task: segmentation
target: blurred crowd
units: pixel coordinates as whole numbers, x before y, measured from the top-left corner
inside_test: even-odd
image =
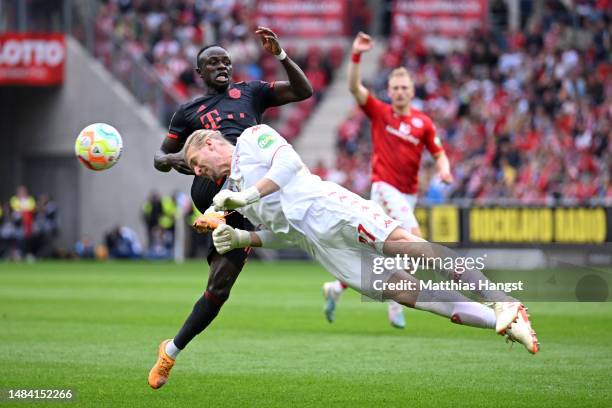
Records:
[[[58,235],[58,213],[56,203],[45,193],[36,198],[30,194],[25,186],[19,186],[15,194],[6,202],[0,202],[0,259],[22,260],[23,259],[32,260],[38,257],[48,257],[54,255],[53,239]]]
[[[422,166],[420,196],[433,203],[450,198],[465,198],[483,202],[490,200],[515,200],[524,203],[585,202],[594,198],[612,200],[612,44],[612,10],[600,1],[580,1],[570,10],[558,1],[547,1],[540,19],[527,18],[523,32],[475,30],[467,40],[466,49],[443,56],[428,52],[419,33],[392,34],[380,63],[380,72],[369,85],[378,97],[387,101],[386,78],[391,69],[403,64],[413,73],[415,88],[414,106],[432,117],[446,149],[456,181],[452,186],[444,186],[436,178],[431,159]],[[329,169],[320,164],[315,171],[364,195],[368,192],[370,145],[368,121],[357,107],[338,127],[338,151],[336,167]]]
[[[235,82],[254,80],[272,81],[285,78],[281,64],[270,54],[265,51],[254,34],[256,23],[254,15],[256,2],[240,0],[216,0],[206,1],[184,0],[108,0],[103,2],[96,20],[99,41],[96,45],[96,54],[106,65],[119,64],[119,69],[114,70],[120,78],[129,76],[135,60],[145,60],[150,63],[159,78],[182,102],[202,95],[201,82],[194,71],[196,55],[202,46],[208,44],[219,44],[225,47],[232,58]],[[291,58],[303,69],[314,87],[314,97],[298,104],[267,110],[265,121],[274,121],[284,135],[298,135],[302,125],[322,96],[331,80],[334,72],[342,62],[344,50],[338,46],[327,47],[311,46],[296,49],[284,43],[281,37],[281,43]],[[134,58],[123,58],[119,61],[112,61],[118,43]],[[369,17],[358,15],[356,19],[361,23]]]
[[[206,241],[204,235],[198,234],[190,227],[200,214],[186,194],[182,192],[166,195],[161,195],[155,191],[151,192],[142,207],[141,214],[146,233],[143,240],[134,229],[124,225],[114,225],[101,237],[82,236],[71,248],[63,247],[59,242],[61,232],[58,214],[58,205],[46,194],[41,194],[36,198],[30,194],[25,186],[19,186],[14,195],[4,202],[0,201],[0,259],[33,261],[39,258],[86,259],[143,259],[156,260],[173,259],[177,250],[183,252],[186,257],[194,258],[205,248]],[[181,239],[181,245],[178,249],[176,245],[176,234],[185,234],[186,239]],[[176,227],[179,219],[183,224],[179,231]]]

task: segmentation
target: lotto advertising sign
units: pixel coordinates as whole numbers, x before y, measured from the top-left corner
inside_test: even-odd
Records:
[[[466,0],[462,1],[448,0],[396,0],[393,6],[393,30],[399,34],[415,31],[430,35],[446,37],[466,36],[472,29],[482,27],[486,24],[488,11],[487,0]]]
[[[64,77],[64,68],[66,57],[66,49],[64,35],[59,33],[47,34],[23,33],[1,33],[0,38],[0,85],[16,85],[49,86],[62,84]]]
[[[257,25],[269,27],[280,36],[287,37],[316,38],[334,36],[341,36],[345,34],[346,1],[340,0],[312,1],[290,0],[260,0],[257,4]]]

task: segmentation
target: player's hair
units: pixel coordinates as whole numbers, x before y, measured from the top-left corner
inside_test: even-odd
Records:
[[[205,51],[210,48],[217,47],[221,48],[227,51],[224,47],[218,44],[211,44],[201,48],[198,52],[196,56],[196,65],[199,69],[200,67],[199,63],[200,59],[200,55]]]
[[[389,80],[394,77],[407,77],[414,83],[412,76],[408,70],[404,67],[400,67],[393,69],[390,73],[388,79]]]
[[[212,130],[200,129],[193,132],[187,139],[183,150],[184,152],[184,159],[190,167],[193,167],[191,163],[187,160],[190,150],[196,148],[196,149],[202,147],[206,140],[209,139],[219,140],[229,144],[231,144],[222,134],[220,131]]]

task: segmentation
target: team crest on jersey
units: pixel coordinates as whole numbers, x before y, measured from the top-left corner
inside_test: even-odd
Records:
[[[233,88],[229,90],[229,94],[230,98],[235,99],[239,99],[241,96],[241,92],[240,90],[236,88]]]
[[[263,134],[258,137],[258,141],[257,142],[259,147],[263,149],[270,147],[275,141],[275,137],[271,134]]]
[[[414,119],[413,117],[411,121],[413,126],[417,128],[422,128],[424,125],[424,123],[422,119],[415,117]]]

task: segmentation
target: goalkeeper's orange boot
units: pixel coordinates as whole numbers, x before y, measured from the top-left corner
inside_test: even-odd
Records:
[[[154,389],[157,389],[163,386],[168,380],[169,375],[172,368],[176,361],[170,357],[166,352],[166,345],[172,340],[170,339],[161,342],[158,352],[158,358],[155,364],[152,368],[149,373],[148,380],[149,385]]]

